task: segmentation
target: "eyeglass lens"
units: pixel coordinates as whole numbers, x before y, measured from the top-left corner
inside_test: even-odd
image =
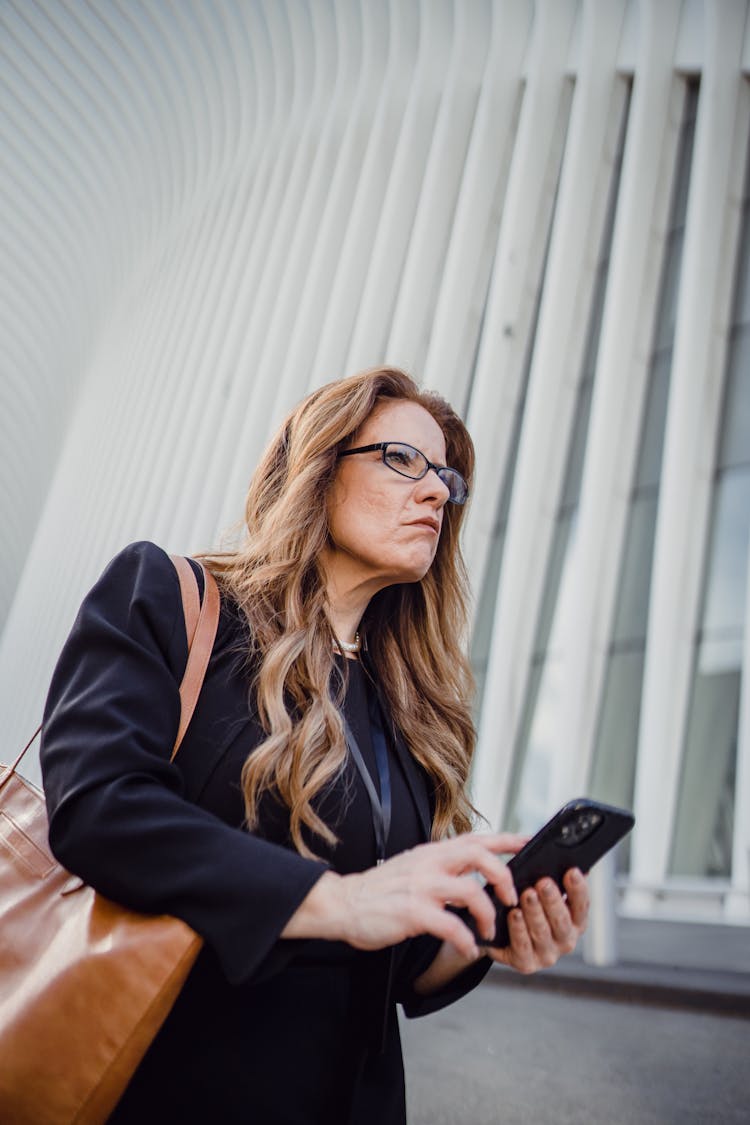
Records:
[[[424,455],[418,450],[408,445],[399,443],[388,443],[384,450],[384,461],[391,468],[402,475],[417,479],[424,477],[430,468],[430,464]],[[467,492],[466,483],[458,472],[448,467],[442,467],[437,470],[437,474],[449,491],[449,498],[452,502],[461,504],[465,501]]]

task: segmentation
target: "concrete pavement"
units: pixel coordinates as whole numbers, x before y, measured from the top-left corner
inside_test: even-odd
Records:
[[[750,1120],[750,1021],[738,1017],[588,997],[486,983],[454,1006],[421,1020],[403,1021],[409,1125],[714,1125],[746,1125]]]
[[[618,925],[619,964],[606,968],[591,968],[576,954],[544,973],[525,978],[497,967],[480,988],[457,1004],[424,1020],[402,1021],[410,1125],[608,1125],[675,1125],[685,1123],[750,1124],[750,928],[622,919]]]

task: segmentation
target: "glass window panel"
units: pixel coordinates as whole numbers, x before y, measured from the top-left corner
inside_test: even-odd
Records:
[[[657,506],[656,496],[646,495],[635,499],[631,506],[621,573],[618,602],[613,635],[613,643],[632,642],[645,642],[648,613]]]
[[[742,657],[741,644],[736,641],[704,641],[700,647],[693,682],[681,781],[672,850],[671,873],[676,875],[728,877],[731,869],[734,775],[735,771]]]
[[[481,592],[471,645],[471,659],[476,679],[475,713],[478,719],[481,714],[494,618],[501,571],[508,517],[525,403],[529,366],[528,360],[524,376],[524,390],[518,405],[496,518],[487,566]]]
[[[731,337],[728,364],[726,391],[718,467],[725,468],[750,464],[750,325],[737,330]]]
[[[513,812],[514,831],[534,832],[550,815],[549,803],[549,785],[553,755],[561,751],[559,740],[564,684],[563,663],[561,659],[550,658],[545,661],[542,667],[537,689],[538,693],[526,743],[526,750]]]
[[[697,110],[699,86],[697,82],[691,81],[687,85],[680,142],[675,173],[675,181],[672,211],[672,221],[675,226],[684,224],[686,214]]]
[[[519,398],[498,507],[488,562],[475,621],[475,634],[472,638],[471,658],[476,678],[475,713],[478,721],[483,703],[487,668],[491,643],[491,633],[499,587],[506,532],[528,388],[528,382],[541,300],[542,284],[537,294],[531,323],[522,379],[523,388]],[[549,241],[549,234],[542,272],[542,279],[545,274]]]
[[[664,258],[662,287],[655,332],[654,349],[658,351],[672,348],[674,336],[684,234],[681,229],[673,232],[668,236]]]
[[[644,657],[643,648],[635,650],[611,652],[609,657],[591,773],[589,792],[593,798],[626,808],[633,808],[635,772],[642,693]],[[629,842],[625,842],[617,854],[618,870],[627,870],[629,863]]]
[[[702,629],[707,634],[730,630],[742,633],[745,616],[748,552],[748,538],[750,531],[750,470],[739,470],[726,474],[716,482],[713,519],[708,553],[707,580]]]
[[[743,210],[742,224],[743,230],[739,251],[738,269],[735,296],[734,323],[750,324],[750,204],[746,198]],[[750,181],[750,163],[747,180]]]
[[[601,262],[597,270],[592,301],[592,306],[587,340],[582,369],[583,376],[593,378],[595,369],[603,316],[604,302],[608,272],[609,260]]]
[[[591,776],[591,793],[598,799],[627,806],[633,801],[637,738],[640,718],[644,656],[643,649],[612,651],[609,658]]]
[[[545,660],[533,661],[530,671],[524,707],[519,726],[519,734],[513,762],[505,813],[503,817],[503,827],[509,831],[519,831],[519,823],[517,805],[517,798],[524,770],[526,754],[529,743],[529,735],[536,708],[545,665]]]
[[[593,384],[592,379],[584,379],[580,385],[576,407],[576,413],[560,507],[567,508],[578,505],[591,404]]]
[[[505,529],[501,528],[493,536],[488,563],[473,634],[471,649],[471,660],[476,680],[476,696],[475,703],[478,715],[480,714],[490,650],[501,564],[505,538]]]
[[[671,349],[655,357],[650,377],[643,425],[639,458],[635,482],[636,488],[657,487],[660,479],[672,357]]]
[[[537,658],[544,655],[548,648],[563,570],[566,559],[573,522],[573,516],[563,514],[558,519],[550,552],[549,562],[541,608],[534,653]]]
[[[616,151],[614,156],[608,196],[602,243],[598,260],[594,282],[591,308],[582,367],[582,377],[594,377],[598,351],[609,270],[613,231],[621,177],[623,152],[631,101],[632,83],[627,81],[625,103],[622,115]]]
[[[662,279],[662,290],[657,319],[654,345],[655,351],[672,347],[681,269],[681,263],[687,202],[690,180],[698,89],[697,83],[690,82],[687,88],[681,133],[676,160],[672,201],[670,215],[670,231],[665,249]]]

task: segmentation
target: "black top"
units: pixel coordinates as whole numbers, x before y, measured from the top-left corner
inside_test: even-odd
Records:
[[[322,861],[308,860],[291,849],[286,811],[269,798],[262,803],[259,830],[247,833],[239,780],[243,762],[263,736],[248,689],[246,625],[236,606],[224,598],[216,642],[199,703],[175,763],[168,762],[179,718],[179,687],[187,652],[178,581],[168,557],[155,545],[141,543],[127,548],[114,560],[84,602],[55,670],[45,711],[41,756],[50,820],[50,843],[59,860],[105,895],[131,908],[180,916],[202,935],[206,944],[174,1008],[115,1112],[113,1121],[288,1125],[381,1125],[405,1121],[402,1065],[395,1004],[400,1001],[410,1016],[435,1010],[464,994],[481,979],[490,963],[484,960],[428,999],[415,995],[411,983],[431,962],[440,943],[426,935],[385,951],[365,953],[338,942],[281,940],[278,934],[327,866],[342,874],[369,868],[376,858],[372,816],[366,790],[351,764],[317,803],[318,811],[337,832],[341,843],[333,850],[313,840]],[[388,855],[428,839],[431,797],[428,779],[391,726],[388,754],[394,805]],[[345,711],[371,770],[374,758],[367,738],[365,672],[350,661]]]

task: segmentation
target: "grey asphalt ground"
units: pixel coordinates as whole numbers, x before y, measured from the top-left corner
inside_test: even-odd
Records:
[[[497,967],[469,997],[429,1018],[402,1022],[410,1125],[658,1125],[718,1123],[750,1125],[750,929],[743,926],[721,926],[620,919],[618,964],[594,969],[578,954],[564,959],[551,971],[524,978]]]
[[[487,983],[453,1006],[424,1019],[402,1022],[409,1125],[669,1125],[673,1123],[750,1123],[750,1019],[693,1010],[669,1008]]]

